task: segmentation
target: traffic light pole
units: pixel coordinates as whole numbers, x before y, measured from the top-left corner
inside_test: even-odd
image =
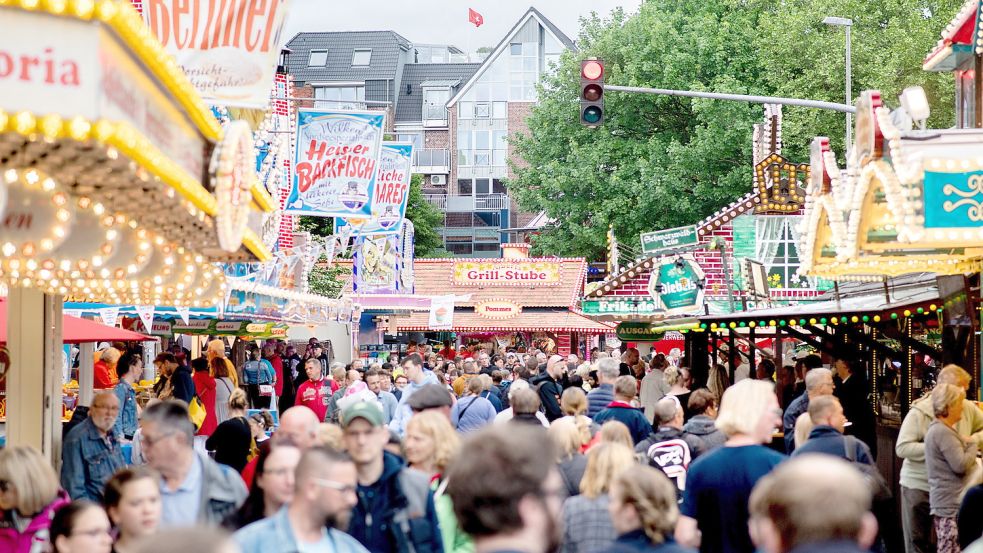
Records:
[[[812,100],[753,95],[749,95],[663,89],[621,86],[607,84],[603,86],[606,91],[636,93],[713,99],[765,104],[777,104],[828,110],[846,113],[855,113],[855,108],[849,105],[837,103]]]

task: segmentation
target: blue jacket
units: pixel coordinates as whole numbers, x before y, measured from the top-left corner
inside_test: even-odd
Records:
[[[299,549],[295,535],[287,515],[287,506],[283,506],[274,516],[260,520],[248,525],[236,532],[233,536],[242,553],[296,553]],[[327,536],[331,544],[331,551],[339,553],[368,553],[366,549],[353,538],[341,531],[332,528],[327,530]]]
[[[73,500],[86,499],[101,503],[106,483],[115,472],[126,466],[120,446],[118,435],[110,431],[104,439],[90,417],[68,432],[64,442],[62,453],[61,484]]]
[[[171,384],[173,392],[173,398],[182,400],[189,404],[196,394],[196,390],[190,369],[186,366],[179,365],[171,376]]]
[[[667,536],[665,541],[659,544],[653,544],[643,530],[635,530],[618,536],[614,542],[610,547],[602,549],[597,553],[696,553],[695,550],[684,547],[678,544],[674,541],[672,536]]]
[[[384,451],[383,472],[378,481],[368,486],[358,485],[358,502],[353,509],[348,533],[373,553],[442,553],[443,549],[441,534],[433,495],[427,478],[422,474],[404,467],[402,458]]]
[[[136,397],[135,391],[132,385],[124,380],[120,380],[114,388],[114,392],[119,401],[120,408],[118,416],[113,430],[117,435],[132,438],[138,427],[138,423]]]
[[[432,371],[424,370],[424,380],[419,384],[410,381],[403,390],[398,403],[395,415],[389,425],[390,430],[394,430],[402,437],[405,433],[405,427],[412,415],[412,411],[408,404],[409,399],[415,391],[427,384],[439,384],[437,377]]]
[[[604,383],[591,390],[587,395],[588,407],[587,412],[587,416],[592,418],[606,408],[614,399],[614,388],[612,384]]]
[[[625,424],[628,428],[631,434],[633,441],[636,445],[653,433],[653,427],[645,417],[641,410],[620,402],[611,402],[608,407],[596,415],[593,420],[599,425],[602,425],[609,420],[616,420]]]
[[[794,433],[795,423],[798,417],[808,411],[809,403],[809,398],[807,394],[802,394],[794,400],[787,408],[783,416],[783,424],[784,440],[787,454],[791,454],[795,450]]]
[[[793,453],[793,457],[803,454],[812,453],[821,453],[836,456],[848,461],[846,454],[847,437],[834,428],[826,425],[821,425],[813,428],[809,435],[808,440]],[[854,461],[858,463],[873,465],[874,461],[869,448],[866,444],[858,439],[849,437],[849,447],[854,447]]]

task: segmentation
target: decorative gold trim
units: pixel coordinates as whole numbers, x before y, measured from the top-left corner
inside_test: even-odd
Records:
[[[166,52],[144,23],[142,18],[128,0],[0,0],[0,7],[18,8],[26,11],[47,13],[54,16],[74,18],[84,21],[97,20],[105,24],[128,46],[132,54],[147,67],[180,104],[205,138],[216,142],[221,135],[221,127],[173,57]]]

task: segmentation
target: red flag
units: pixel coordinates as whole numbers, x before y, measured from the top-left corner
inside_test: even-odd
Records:
[[[469,8],[469,22],[473,24],[477,27],[479,27],[483,24],[484,20],[482,15],[473,9]]]

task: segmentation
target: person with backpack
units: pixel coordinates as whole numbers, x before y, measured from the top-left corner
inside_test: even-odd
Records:
[[[650,466],[662,470],[676,486],[680,495],[685,489],[685,478],[689,464],[708,449],[706,443],[699,437],[683,430],[684,411],[675,398],[667,396],[657,402],[654,410],[658,428],[645,439],[636,445],[635,452],[645,455]]]
[[[554,355],[549,360],[544,371],[530,381],[531,387],[538,392],[547,419],[551,422],[563,416],[562,410],[560,406],[560,399],[563,389],[561,382],[565,374],[566,368],[563,358],[558,355]]]
[[[261,359],[259,348],[253,346],[250,350],[250,359],[243,366],[243,376],[251,406],[257,409],[269,409],[274,392],[274,388],[276,380],[276,375],[272,365],[267,359]]]
[[[341,410],[341,420],[345,448],[355,463],[358,475],[357,502],[351,514],[349,533],[367,549],[375,553],[443,553],[441,531],[433,494],[427,477],[420,472],[407,468],[400,457],[385,450],[389,435],[378,401],[357,401]]]

